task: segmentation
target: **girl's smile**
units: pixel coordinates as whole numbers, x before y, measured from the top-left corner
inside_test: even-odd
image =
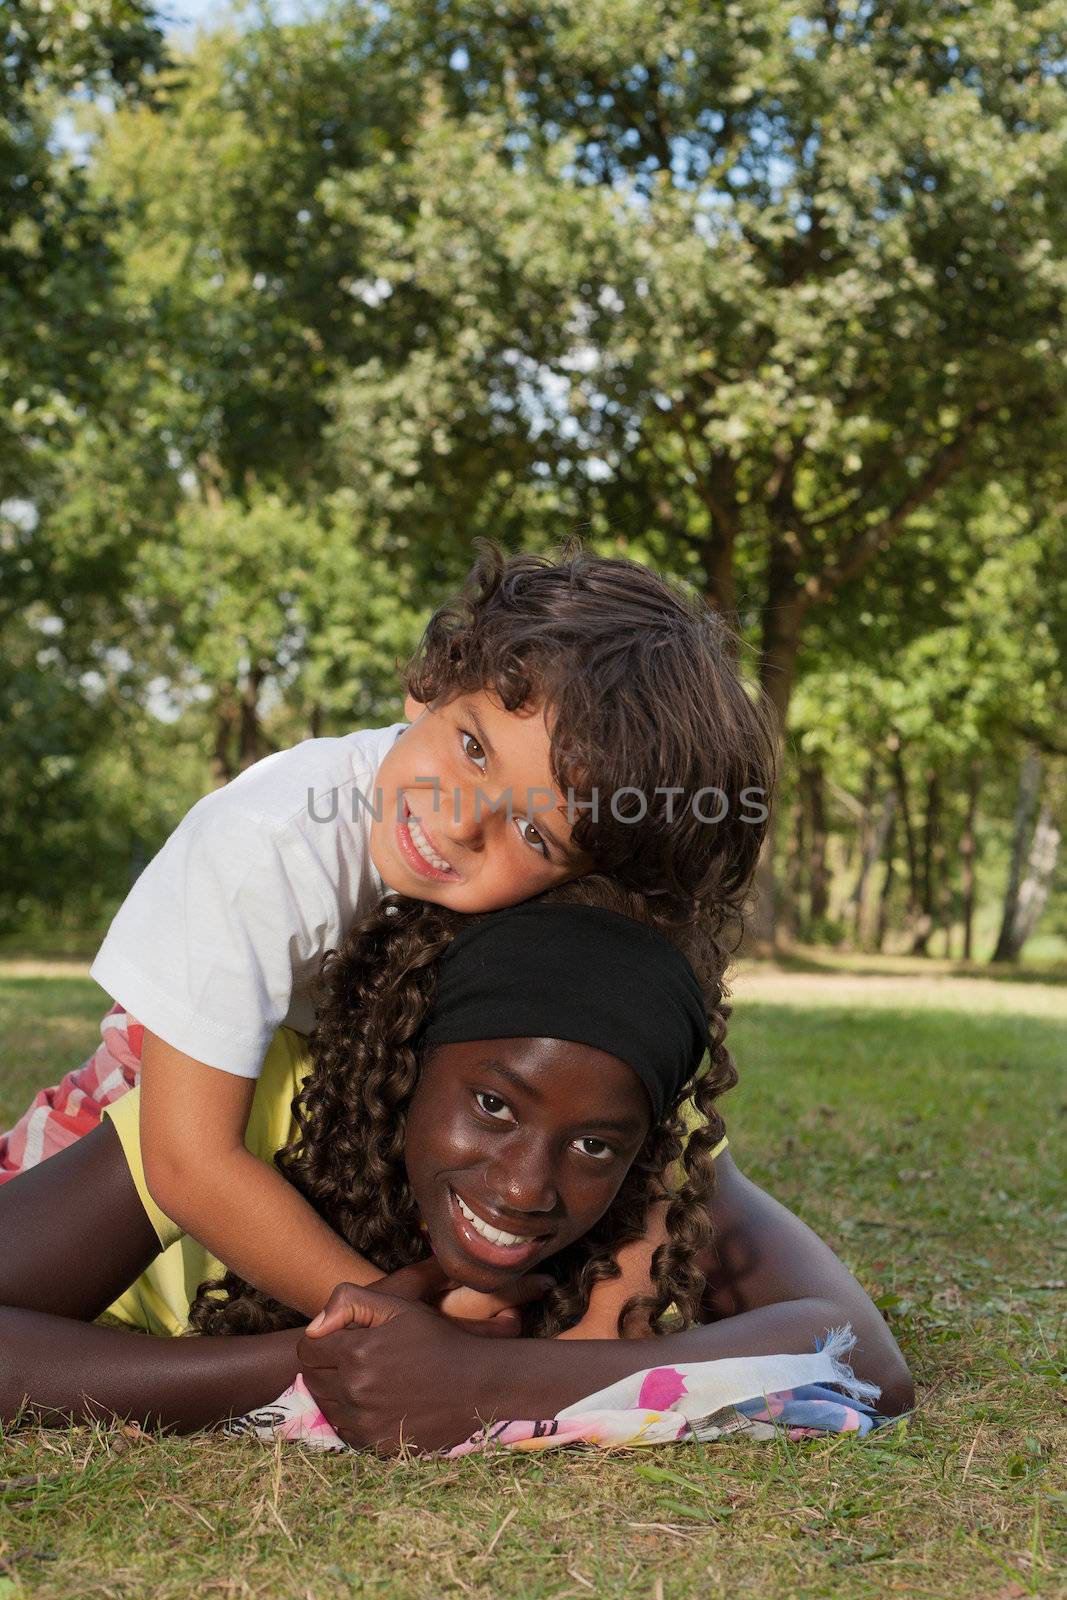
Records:
[[[584,1236],[609,1208],[646,1137],[650,1122],[650,1104],[638,1077],[626,1063],[596,1048],[559,1040],[521,1038],[440,1045],[427,1059],[408,1114],[405,1149],[408,1177],[435,1254],[450,1278],[482,1291],[497,1287]]]
[[[467,1204],[454,1190],[450,1191],[453,1226],[468,1251],[474,1258],[494,1267],[502,1267],[509,1271],[523,1270],[542,1253],[542,1247],[552,1238],[550,1233],[517,1234],[479,1214],[475,1208]]]

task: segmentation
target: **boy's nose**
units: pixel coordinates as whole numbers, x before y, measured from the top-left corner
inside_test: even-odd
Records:
[[[444,809],[443,817],[450,838],[468,848],[478,848],[484,836],[486,820],[491,814],[490,806],[484,794],[478,794],[473,787],[456,789]]]

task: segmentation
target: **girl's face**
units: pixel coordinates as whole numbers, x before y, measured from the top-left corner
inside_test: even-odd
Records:
[[[650,1129],[650,1106],[643,1086],[628,1064],[595,1048],[561,1040],[520,1038],[440,1045],[426,1061],[406,1119],[405,1162],[414,1195],[437,1258],[451,1279],[485,1292],[499,1287],[583,1236],[609,1208]]]

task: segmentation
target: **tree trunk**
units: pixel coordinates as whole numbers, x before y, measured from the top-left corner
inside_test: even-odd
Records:
[[[829,875],[827,865],[827,827],[824,778],[821,765],[815,760],[804,768],[801,775],[803,791],[807,799],[811,833],[810,846],[809,913],[812,924],[816,925],[826,919],[829,902]]]
[[[795,676],[802,621],[806,607],[796,582],[795,562],[783,543],[777,539],[772,547],[768,580],[767,603],[764,610],[760,674],[762,687],[773,712],[779,756],[783,746],[788,708]],[[772,948],[776,941],[778,910],[775,873],[776,811],[772,805],[765,842],[755,877],[755,906],[750,925],[752,937],[760,945]]]
[[[975,824],[982,769],[980,759],[974,758],[968,766],[967,801],[963,831],[960,844],[963,929],[963,960],[970,962],[973,958],[973,924],[976,877],[975,871],[977,850]]]
[[[1042,805],[1036,824],[1028,862],[1027,873],[1019,892],[1014,931],[1016,943],[1015,956],[1020,955],[1024,945],[1035,929],[1047,902],[1055,870],[1061,838],[1061,827],[1047,801]]]
[[[935,833],[933,848],[934,901],[936,905],[937,919],[943,935],[943,956],[950,960],[952,951],[952,890],[948,867],[948,856],[945,839],[945,828],[943,820]]]
[[[885,845],[886,868],[880,894],[875,939],[875,948],[879,951],[884,950],[885,940],[888,929],[888,917],[891,892],[895,878],[895,861],[897,830],[896,809],[890,818]]]
[[[807,836],[803,789],[798,785],[793,811],[787,870],[787,891],[785,907],[784,930],[791,939],[801,938],[804,921],[801,911],[808,857]]]
[[[261,667],[254,667],[248,672],[242,688],[240,714],[239,770],[243,771],[255,763],[265,753],[261,741],[259,719],[258,696],[265,675]]]
[[[702,557],[707,583],[707,599],[722,615],[731,628],[736,630],[737,625],[735,584],[733,564],[733,539],[720,533],[718,537],[711,537],[703,544]]]
[[[238,774],[232,756],[232,747],[238,720],[238,712],[234,687],[227,684],[218,692],[215,715],[215,736],[211,761],[212,777],[216,787],[222,787]]]
[[[856,882],[846,904],[845,914],[850,925],[850,937],[854,943],[858,933],[861,903],[871,862],[871,846],[874,830],[872,819],[877,775],[877,769],[873,761],[868,764],[864,781],[863,793],[858,824],[855,835],[854,855],[858,858]]]
[[[1021,948],[1016,927],[1024,865],[1028,857],[1027,845],[1031,818],[1038,803],[1041,784],[1041,755],[1036,745],[1031,744],[1026,747],[1021,767],[1013,825],[1012,851],[1004,899],[1001,926],[992,962],[1015,961]]]
[[[927,774],[925,814],[923,828],[923,843],[921,869],[921,897],[919,918],[915,928],[911,952],[914,956],[928,954],[929,940],[935,924],[937,885],[937,839],[940,827],[940,786],[938,774],[933,768]]]
[[[854,934],[861,946],[868,937],[870,920],[865,914],[867,884],[872,869],[883,853],[896,811],[897,797],[896,790],[891,788],[886,794],[873,826],[868,826],[862,862],[852,898]]]
[[[727,453],[713,456],[705,472],[698,471],[684,424],[680,433],[683,447],[710,519],[710,532],[702,544],[701,557],[706,579],[708,600],[722,615],[732,629],[737,627],[734,553],[740,520],[740,508],[737,498],[736,464]]]
[[[1039,803],[1042,783],[1041,758],[1038,748],[1031,744],[1026,750],[1020,774],[1019,792],[1016,806],[1012,855],[1001,930],[993,957],[993,961],[1013,961],[1018,959],[1027,940],[1035,928],[1047,901],[1055,869],[1061,837],[1061,827],[1052,804],[1047,798],[1041,803],[1028,850],[1026,844],[1033,807]]]
[[[888,743],[896,787],[899,793],[900,813],[903,826],[908,873],[908,913],[910,921],[917,921],[920,909],[917,850],[915,831],[912,817],[909,791],[903,761],[899,736],[892,734]]]

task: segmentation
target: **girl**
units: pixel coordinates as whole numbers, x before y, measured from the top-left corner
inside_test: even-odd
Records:
[[[829,1327],[850,1322],[858,1336],[856,1371],[882,1388],[882,1409],[897,1412],[912,1403],[909,1375],[882,1318],[843,1266],[802,1224],[742,1177],[728,1155],[715,1099],[736,1077],[723,1041],[724,1014],[716,988],[711,1035],[699,982],[703,954],[687,936],[688,956],[647,925],[645,902],[591,877],[533,903],[471,921],[428,903],[394,902],[376,912],[329,963],[310,1064],[282,1030],[256,1093],[261,1112],[249,1146],[281,1169],[333,1228],[386,1274],[372,1290],[340,1285],[317,1328],[230,1274],[189,1297],[212,1263],[152,1206],[140,1164],[135,1090],[112,1107],[109,1123],[0,1191],[0,1417],[11,1418],[25,1400],[46,1416],[118,1414],[190,1429],[266,1404],[302,1371],[316,1401],[347,1442],[389,1449],[402,1437],[426,1449],[454,1443],[492,1415],[548,1416],[590,1392],[658,1362],[810,1350]],[[487,1293],[507,1289],[538,1270],[549,1274],[521,1339],[481,1340],[421,1303],[452,1281]],[[86,1323],[108,1306],[135,1326],[191,1327],[230,1338],[150,1340]],[[627,1253],[659,1212],[665,1237],[648,1282]],[[592,1311],[606,1336],[567,1342],[566,1333]],[[277,1133],[295,1081],[302,1079],[290,1131]],[[682,1111],[690,1098],[697,1114],[688,1137]],[[680,1331],[664,1320],[673,1303]]]

